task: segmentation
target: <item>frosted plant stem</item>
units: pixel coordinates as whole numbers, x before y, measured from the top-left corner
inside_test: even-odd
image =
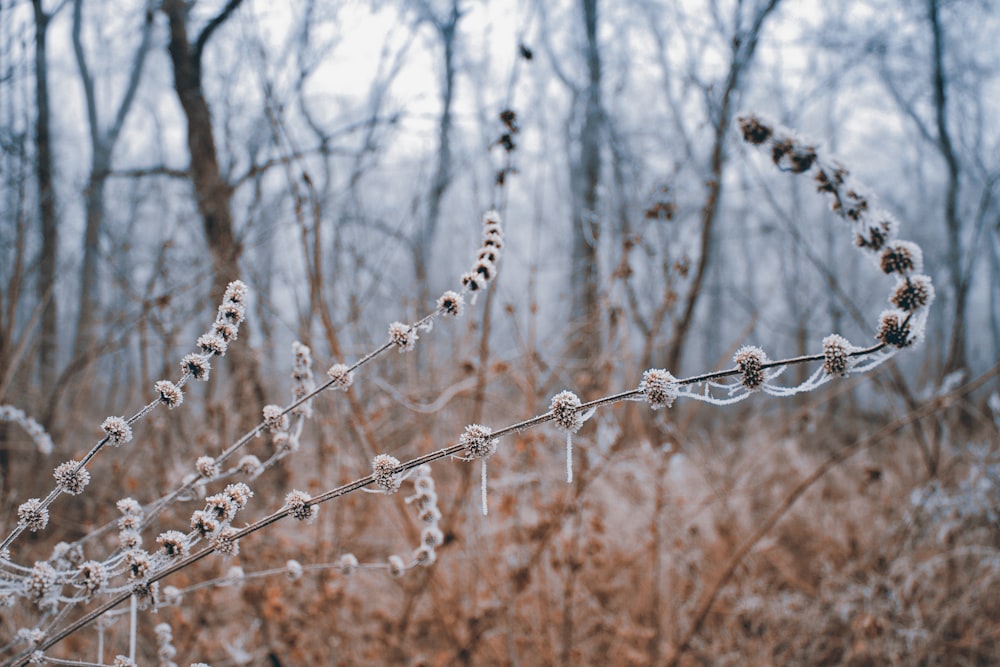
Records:
[[[567,483],[571,484],[573,481],[573,461],[572,457],[573,453],[572,437],[572,433],[567,432],[566,437],[566,465]]]
[[[130,601],[130,624],[129,647],[129,659],[135,662],[137,627],[137,610],[138,604],[136,595],[132,593]]]
[[[488,516],[487,493],[487,464],[485,458],[481,462],[481,496],[482,512],[483,516]]]

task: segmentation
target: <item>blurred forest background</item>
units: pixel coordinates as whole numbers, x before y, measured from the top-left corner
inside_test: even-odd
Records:
[[[396,580],[378,571],[345,578],[331,571],[201,591],[181,607],[162,610],[141,629],[148,665],[157,659],[152,624],[169,621],[184,660],[225,664],[983,664],[1000,658],[1000,452],[995,378],[971,396],[950,393],[1000,360],[1000,10],[990,0],[289,0],[0,0],[0,403],[22,408],[52,433],[57,452],[46,457],[13,425],[0,423],[0,526],[11,529],[18,504],[51,488],[51,467],[91,446],[106,415],[129,414],[153,397],[152,381],[177,376],[178,362],[209,323],[227,281],[240,278],[254,291],[247,323],[207,386],[192,387],[179,411],[158,413],[136,428],[136,442],[96,461],[87,494],[57,503],[49,530],[18,545],[14,560],[29,562],[117,515],[114,502],[127,494],[147,503],[183,478],[199,454],[216,452],[258,421],[263,404],[289,402],[292,341],[311,346],[319,375],[333,362],[352,361],[383,342],[388,322],[419,318],[472,261],[486,208],[501,207],[507,241],[498,279],[461,320],[436,325],[413,353],[388,357],[360,375],[348,395],[321,396],[296,457],[254,486],[253,511],[274,510],[290,487],[317,492],[367,474],[373,453],[406,459],[455,441],[465,423],[502,425],[546,411],[552,394],[568,388],[587,398],[635,387],[647,367],[667,368],[678,377],[728,367],[738,345],[761,345],[773,359],[818,351],[829,332],[868,346],[890,283],[860,254],[811,181],[782,174],[739,142],[735,116],[752,109],[798,130],[838,156],[902,223],[902,235],[919,243],[937,294],[924,342],[873,373],[787,400],[759,396],[734,408],[684,404],[654,414],[640,404],[603,411],[577,436],[578,480],[564,484],[562,434],[546,428],[504,440],[491,465],[491,516],[479,517],[475,475],[466,464],[435,464],[446,536],[437,565]],[[280,526],[246,540],[237,562],[248,572],[297,560],[321,563],[349,550],[363,561],[382,560],[414,535],[402,502],[356,495],[328,505],[313,526]],[[505,108],[515,111],[519,127],[502,201],[495,201]],[[795,497],[787,495],[830,456],[863,438],[874,438]],[[190,584],[225,571],[228,564],[212,559],[166,582]],[[87,655],[96,638],[86,630],[60,645],[67,655]],[[789,507],[743,554],[739,549],[784,502]],[[0,632],[4,644],[19,624],[5,609]],[[161,531],[188,522],[181,512],[161,517]]]

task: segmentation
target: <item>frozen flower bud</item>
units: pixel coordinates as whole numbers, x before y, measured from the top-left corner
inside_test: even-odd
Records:
[[[210,513],[216,520],[223,522],[231,521],[235,517],[237,510],[236,506],[229,497],[224,494],[215,494],[206,498],[206,511]]]
[[[39,498],[32,498],[20,505],[18,509],[18,521],[28,530],[32,532],[36,532],[45,528],[49,519],[49,512],[43,505]]]
[[[878,328],[876,334],[876,339],[887,345],[902,348],[911,345],[914,341],[910,338],[911,330],[908,316],[900,310],[886,310],[881,314]]]
[[[553,413],[556,425],[561,429],[575,434],[584,424],[583,414],[578,410],[582,403],[578,396],[572,392],[568,391],[562,391],[554,396],[551,401],[550,409]]]
[[[130,550],[125,555],[125,562],[128,569],[128,574],[130,581],[145,580],[152,570],[152,564],[148,553],[142,550]]]
[[[485,289],[487,281],[481,273],[474,271],[465,273],[461,277],[461,283],[465,289],[471,292],[479,291]]]
[[[201,510],[196,510],[192,515],[190,523],[191,528],[196,531],[200,536],[205,537],[217,531],[219,527],[219,524],[211,513]]]
[[[78,571],[81,585],[87,597],[91,596],[95,593],[103,589],[107,583],[108,577],[107,568],[101,563],[93,560],[82,563]]]
[[[203,477],[209,479],[213,479],[220,475],[220,469],[218,464],[214,458],[210,456],[201,456],[196,461],[195,467],[198,473]]]
[[[764,143],[771,137],[773,132],[772,128],[761,119],[754,115],[749,115],[738,118],[738,120],[743,137],[745,141],[753,145],[760,145]]]
[[[132,439],[132,431],[126,420],[122,417],[111,416],[106,418],[102,424],[102,429],[108,438],[110,443],[115,446],[130,442]]]
[[[742,380],[743,386],[751,390],[757,389],[765,382],[765,375],[762,366],[767,360],[766,355],[761,348],[753,346],[744,346],[738,350],[734,358],[737,368],[742,375]]]
[[[253,478],[260,474],[263,470],[263,465],[257,456],[250,454],[242,456],[237,467],[239,471]]]
[[[159,395],[161,401],[171,409],[175,408],[183,403],[183,394],[180,388],[170,381],[165,380],[161,380],[156,382],[154,386],[156,391]]]
[[[928,276],[921,274],[908,276],[899,281],[890,297],[890,302],[899,309],[906,312],[912,312],[920,308],[928,306],[933,300],[935,295],[931,280]]]
[[[389,329],[390,342],[400,348],[400,352],[413,349],[418,338],[416,331],[404,323],[396,321],[390,324]]]
[[[345,576],[353,575],[359,565],[358,559],[351,553],[341,555],[337,562],[337,567],[341,574]]]
[[[254,494],[248,485],[242,482],[227,485],[224,490],[224,494],[235,504],[237,509],[244,509]]]
[[[191,353],[184,356],[181,361],[180,365],[182,372],[190,374],[194,379],[198,380],[207,381],[209,378],[211,367],[208,357],[203,354]]]
[[[300,579],[303,575],[303,567],[297,560],[287,560],[285,568],[286,576],[293,581]]]
[[[486,458],[492,455],[497,449],[497,440],[490,438],[492,431],[490,427],[477,424],[467,425],[458,442],[465,447],[466,456],[470,458]]]
[[[216,552],[228,557],[234,557],[239,554],[239,544],[236,536],[238,532],[236,529],[230,527],[223,529],[216,534],[212,542],[212,547]]]
[[[642,380],[638,388],[642,393],[643,397],[650,405],[654,411],[664,407],[670,408],[679,393],[679,386],[674,376],[666,370],[660,369],[649,369],[644,372]]]
[[[437,302],[437,308],[445,314],[455,317],[460,317],[464,309],[464,300],[462,296],[456,292],[449,290],[441,295]]]
[[[379,454],[372,460],[373,477],[376,484],[384,493],[391,494],[399,490],[401,483],[400,475],[395,472],[396,468],[400,465],[400,461],[396,458],[390,455],[384,454]]]
[[[63,463],[56,467],[53,475],[60,489],[64,492],[70,495],[80,495],[90,481],[90,473],[77,461],[71,460]]]
[[[401,577],[406,571],[405,563],[401,557],[397,555],[390,555],[388,558],[388,562],[390,574],[395,577]]]
[[[140,531],[133,529],[125,529],[120,531],[118,536],[120,546],[124,549],[135,549],[141,546],[142,542],[142,537]]]
[[[831,334],[823,339],[824,359],[824,371],[830,375],[839,376],[845,375],[850,366],[851,361],[850,352],[854,349],[844,337],[836,334]]]
[[[283,410],[279,405],[266,405],[263,410],[264,427],[270,432],[286,431],[289,427],[289,421]]]
[[[919,272],[922,268],[922,253],[920,248],[917,244],[906,241],[895,241],[886,245],[882,251],[879,259],[881,270],[887,274],[895,273],[906,274],[912,272]]]
[[[167,557],[182,557],[186,555],[188,550],[187,545],[187,540],[185,534],[176,530],[169,530],[159,535],[156,540]]]
[[[197,344],[202,353],[207,355],[212,354],[219,356],[224,356],[228,348],[228,343],[221,337],[213,333],[210,333],[201,335],[197,340]]]
[[[310,497],[308,493],[298,490],[293,490],[286,495],[285,501],[285,505],[290,511],[290,515],[295,519],[312,523],[315,519],[318,513],[318,506],[309,503]]]
[[[346,364],[338,363],[333,365],[328,369],[327,374],[333,382],[331,387],[345,391],[350,387],[353,382],[353,373]]]

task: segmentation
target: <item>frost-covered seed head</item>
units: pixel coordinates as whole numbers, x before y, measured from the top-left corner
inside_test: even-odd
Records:
[[[49,512],[43,505],[39,498],[32,498],[21,504],[18,509],[18,517],[19,523],[23,524],[28,531],[36,532],[45,528],[49,519]]]
[[[263,465],[257,456],[250,454],[242,456],[238,464],[238,470],[252,478],[257,476],[263,469]]]
[[[496,274],[496,266],[491,262],[485,259],[480,259],[474,264],[473,271],[481,274],[484,280],[488,282],[494,278]]]
[[[390,324],[388,332],[391,342],[403,351],[412,350],[418,337],[416,331],[404,323],[396,321]]]
[[[184,533],[176,530],[169,530],[159,535],[156,540],[167,557],[182,557],[186,555],[188,550],[186,537]]]
[[[876,339],[885,344],[899,348],[907,347],[914,342],[910,337],[911,329],[907,315],[901,311],[895,310],[886,310],[881,314],[878,328],[876,334]]]
[[[243,282],[239,280],[235,280],[228,284],[224,294],[224,302],[231,302],[245,305],[249,292],[248,286]]]
[[[426,567],[433,565],[436,560],[436,553],[433,548],[425,545],[422,545],[414,550],[413,555],[414,560],[420,565]]]
[[[556,425],[561,429],[571,433],[575,433],[583,426],[584,422],[583,416],[578,409],[582,404],[578,396],[574,393],[570,391],[562,391],[554,396],[551,401],[550,408],[554,415]]]
[[[444,314],[456,317],[460,317],[464,309],[464,299],[459,293],[449,290],[441,295],[437,301],[437,306]]]
[[[358,559],[351,553],[341,555],[337,562],[337,567],[341,574],[345,576],[350,576],[356,571],[359,565]]]
[[[333,364],[327,371],[327,375],[333,380],[332,388],[339,389],[345,391],[353,384],[353,373],[347,365],[342,363]]]
[[[189,373],[194,379],[198,380],[207,381],[210,375],[211,365],[207,356],[203,354],[191,353],[184,356],[181,361],[180,365],[182,372]]]
[[[932,282],[928,276],[921,274],[906,277],[898,282],[890,298],[890,302],[899,309],[906,312],[913,312],[920,308],[928,306],[933,301],[935,294]]]
[[[126,517],[137,517],[141,519],[144,515],[144,511],[140,503],[131,497],[127,497],[121,499],[116,502],[116,509]],[[119,523],[119,527],[123,527],[121,523]]]
[[[161,400],[168,408],[173,409],[177,407],[183,403],[183,393],[180,388],[170,381],[165,380],[161,380],[154,383],[155,390],[159,395]]]
[[[497,251],[501,250],[503,247],[503,237],[498,233],[487,232],[485,233],[482,247],[487,248],[491,248]]]
[[[125,555],[125,561],[128,568],[129,581],[146,580],[152,569],[152,564],[148,553],[143,550],[130,550]]]
[[[242,482],[227,485],[224,490],[224,494],[236,505],[237,509],[244,509],[254,494],[248,485]]]
[[[280,453],[285,453],[297,451],[300,446],[300,440],[288,431],[280,431],[274,434],[273,441],[274,448]]]
[[[179,588],[172,586],[166,586],[163,591],[164,600],[165,604],[172,606],[179,606],[183,600],[183,593]]]
[[[877,221],[873,224],[867,225],[864,231],[857,234],[855,238],[856,245],[860,248],[877,252],[883,249],[887,243],[893,239],[898,228],[898,223],[896,219],[887,213],[881,212]]]
[[[830,375],[839,376],[845,375],[850,366],[851,358],[849,354],[854,349],[846,338],[836,334],[831,334],[823,339],[824,359],[824,371]]]
[[[35,601],[39,601],[48,596],[53,590],[56,584],[57,578],[57,572],[48,562],[40,561],[35,563],[28,577],[27,584],[27,591],[30,597]]]
[[[397,555],[390,555],[388,558],[389,570],[391,575],[395,577],[401,577],[405,572],[405,563],[401,557]]]
[[[117,655],[112,663],[112,667],[136,667],[136,663],[131,659],[124,655]]]
[[[458,442],[465,447],[466,456],[473,458],[485,458],[490,456],[496,451],[497,445],[497,440],[491,438],[492,431],[490,427],[477,424],[467,425]]]
[[[423,529],[421,533],[421,544],[425,546],[433,548],[443,545],[444,541],[444,536],[442,531],[436,526],[428,526]]]
[[[670,408],[679,393],[679,386],[674,375],[663,369],[649,369],[644,372],[639,388],[644,398],[654,411],[664,407]]]
[[[426,524],[432,525],[437,523],[441,518],[441,511],[434,505],[422,508],[418,514],[419,520]]]
[[[44,664],[46,661],[44,652],[40,650],[36,650],[31,653],[28,662],[30,664]]]
[[[461,277],[461,283],[466,290],[473,292],[485,289],[487,281],[483,275],[475,271],[465,273]]]
[[[221,493],[215,494],[206,498],[206,506],[205,510],[214,516],[218,521],[225,522],[231,521],[235,516],[237,512],[237,505],[226,495]]]
[[[245,319],[245,307],[241,304],[233,302],[228,302],[220,305],[217,312],[217,318],[221,321],[227,322],[235,326],[239,326]]]
[[[742,375],[742,380],[743,386],[751,390],[758,389],[763,383],[765,379],[765,375],[762,366],[767,360],[766,355],[761,348],[754,346],[744,346],[738,350],[734,357],[737,368]]]
[[[773,131],[770,125],[755,115],[749,115],[738,118],[738,120],[744,140],[753,145],[760,145],[767,141],[772,135]]]
[[[80,495],[90,481],[90,474],[85,467],[81,466],[79,462],[74,460],[70,460],[63,463],[56,467],[53,475],[60,489],[64,492],[70,495]]]
[[[499,253],[495,248],[489,247],[482,247],[477,254],[477,261],[487,261],[495,264],[499,258]]]
[[[215,321],[212,326],[212,332],[213,334],[227,343],[230,343],[238,338],[238,327],[225,321]]]
[[[196,510],[192,515],[190,523],[191,528],[199,533],[200,536],[204,537],[218,531],[219,524],[211,513],[201,510]]]
[[[381,490],[388,494],[396,493],[399,490],[401,483],[400,475],[394,471],[400,465],[400,461],[391,455],[383,454],[376,455],[372,462],[373,477],[376,484]]]
[[[285,415],[281,406],[271,404],[264,406],[262,413],[263,413],[264,427],[270,432],[274,433],[280,431],[286,431],[289,427],[289,421],[287,415]]]
[[[287,560],[285,568],[286,576],[293,581],[300,579],[303,574],[303,567],[297,560]]]
[[[214,333],[208,333],[201,336],[197,339],[197,345],[203,354],[214,354],[217,356],[224,356],[228,348],[228,343],[222,338]]]
[[[132,439],[132,429],[123,417],[118,417],[112,416],[106,418],[102,424],[102,429],[109,439],[109,442],[115,446],[130,442]]]
[[[124,549],[135,549],[141,546],[142,542],[142,535],[137,529],[125,529],[120,531],[118,536],[120,546]]]
[[[309,503],[310,496],[308,493],[298,490],[293,490],[286,495],[285,504],[289,509],[292,517],[298,520],[310,523],[315,520],[318,513],[318,506]]]
[[[922,265],[922,251],[917,244],[906,241],[895,241],[886,245],[880,256],[880,266],[883,272],[887,274],[895,273],[904,274],[921,271]]]
[[[208,456],[201,456],[196,461],[196,471],[203,477],[209,479],[213,479],[220,475],[220,468],[214,457]]]
[[[239,554],[239,544],[236,536],[238,532],[236,529],[230,527],[223,529],[216,534],[212,542],[212,547],[216,552],[228,557],[234,557]]]
[[[82,563],[78,571],[80,578],[80,582],[85,592],[88,597],[104,588],[108,579],[108,575],[106,567],[102,563],[92,560]]]

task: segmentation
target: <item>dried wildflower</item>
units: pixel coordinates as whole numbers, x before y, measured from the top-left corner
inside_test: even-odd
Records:
[[[102,424],[102,429],[108,438],[110,443],[115,446],[130,442],[133,436],[132,431],[127,421],[122,417],[111,416],[106,418]]]
[[[413,349],[418,338],[416,331],[408,325],[397,321],[390,324],[388,331],[391,343],[399,347],[401,352]]]
[[[345,391],[350,387],[353,382],[353,373],[347,365],[342,363],[333,364],[326,372],[333,382],[331,387]]]
[[[26,591],[33,600],[37,602],[47,597],[52,593],[57,581],[58,575],[56,571],[49,563],[42,561],[37,561],[34,565],[27,579],[26,586]]]
[[[60,489],[65,493],[72,495],[80,495],[90,481],[90,472],[77,461],[71,460],[63,463],[55,468],[53,475]]]
[[[904,312],[896,310],[886,310],[881,315],[876,335],[876,339],[885,344],[899,348],[907,347],[914,342],[910,337],[911,329],[909,318]]]
[[[351,553],[341,555],[337,562],[337,567],[341,574],[345,576],[350,576],[356,571],[359,565],[358,559]]]
[[[462,296],[456,292],[449,290],[441,295],[437,302],[437,308],[445,314],[455,317],[460,317],[464,309],[464,300]]]
[[[458,442],[465,447],[465,454],[469,459],[487,458],[496,452],[497,444],[497,440],[490,438],[492,431],[490,427],[477,424],[467,425]]]
[[[740,117],[738,120],[744,140],[753,145],[760,145],[767,141],[772,135],[773,131],[771,127],[755,115]]]
[[[262,411],[265,429],[273,433],[280,431],[286,431],[289,427],[289,421],[281,406],[271,404],[264,406]]]
[[[18,519],[20,524],[23,524],[26,529],[32,532],[36,532],[45,528],[49,519],[49,512],[43,505],[39,498],[32,498],[21,504],[18,509]]]
[[[159,535],[156,540],[165,554],[169,557],[182,557],[186,555],[188,550],[187,543],[187,539],[184,533],[176,530],[169,530]]]
[[[906,312],[912,312],[920,308],[928,306],[934,299],[935,294],[932,282],[928,276],[921,274],[908,276],[899,281],[890,297],[890,302],[899,309]]]
[[[205,511],[209,512],[217,520],[223,522],[231,521],[235,516],[238,509],[236,505],[227,495],[221,493],[209,496],[205,499],[206,505]]]
[[[401,483],[401,475],[395,472],[396,468],[400,465],[400,461],[396,458],[390,455],[384,454],[379,454],[372,460],[373,477],[376,484],[384,493],[389,494],[395,493],[399,490]]]
[[[80,583],[88,597],[104,588],[108,580],[108,575],[106,567],[100,562],[91,560],[83,563],[79,568]]]
[[[181,368],[183,373],[189,373],[194,379],[198,380],[207,381],[210,375],[211,365],[207,356],[203,354],[191,353],[184,356],[180,363]]]
[[[297,560],[287,560],[285,568],[286,576],[293,581],[300,579],[303,575],[303,567]]]
[[[254,494],[248,485],[242,482],[226,485],[223,493],[236,505],[237,509],[244,509]]]
[[[173,409],[177,407],[183,403],[183,393],[180,388],[170,381],[165,380],[161,380],[156,382],[154,386],[156,391],[159,395],[161,400],[168,408]]]
[[[213,354],[217,356],[224,356],[228,348],[228,343],[221,337],[213,333],[209,333],[201,336],[197,339],[197,345],[204,355]]]
[[[836,334],[831,334],[823,339],[824,359],[824,371],[830,375],[843,376],[850,367],[851,358],[849,355],[854,348],[850,344],[846,338]]]
[[[213,479],[220,475],[220,468],[214,457],[208,456],[201,456],[196,461],[195,467],[198,473],[203,477],[209,479]]]
[[[401,577],[405,572],[406,568],[405,563],[401,557],[397,555],[390,555],[388,558],[388,562],[390,574],[395,577]]]
[[[193,530],[197,531],[200,536],[205,537],[217,531],[219,527],[219,524],[212,514],[203,510],[197,510],[191,515],[190,525]]]
[[[216,534],[212,542],[212,546],[213,550],[227,557],[233,557],[239,554],[239,544],[236,536],[239,531],[230,527],[223,529]]]
[[[751,390],[757,389],[765,382],[765,375],[762,366],[767,360],[766,355],[761,348],[753,346],[744,346],[739,349],[734,357],[734,361],[739,371],[743,376],[742,380],[743,386]]]
[[[148,553],[143,550],[130,550],[125,555],[125,562],[128,569],[128,576],[130,581],[145,580],[152,570],[152,563]]]
[[[140,532],[135,529],[124,529],[119,532],[118,538],[120,546],[124,549],[134,549],[140,547],[142,543],[142,537]]]
[[[239,471],[253,478],[260,474],[263,470],[263,465],[257,456],[250,454],[242,456],[237,467]]]
[[[310,523],[315,520],[318,513],[318,507],[314,504],[309,503],[310,497],[308,493],[297,490],[293,490],[286,495],[285,501],[285,505],[290,511],[290,515],[296,519]]]
[[[912,272],[919,272],[922,268],[922,252],[919,246],[914,243],[906,241],[895,241],[886,245],[882,251],[879,260],[882,271],[887,274],[895,273],[906,274]]]
[[[679,386],[674,376],[666,370],[660,369],[649,369],[644,372],[642,380],[638,388],[642,392],[644,400],[649,403],[653,411],[665,407],[671,407],[679,392]]]

